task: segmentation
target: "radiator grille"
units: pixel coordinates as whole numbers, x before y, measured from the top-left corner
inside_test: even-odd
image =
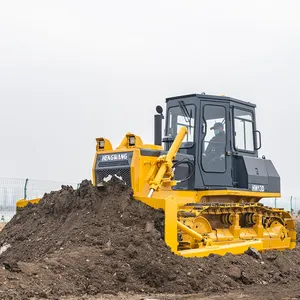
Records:
[[[98,170],[96,171],[96,175],[97,183],[108,181],[112,176],[116,176],[121,179],[127,184],[125,185],[131,186],[131,182],[130,169],[129,167],[123,168],[110,168]]]

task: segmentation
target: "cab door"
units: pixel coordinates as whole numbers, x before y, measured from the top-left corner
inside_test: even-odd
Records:
[[[216,101],[201,101],[200,118],[200,137],[199,158],[198,162],[203,182],[205,188],[214,189],[221,189],[227,187],[232,187],[232,172],[231,149],[231,134],[230,111],[230,106],[228,102]]]

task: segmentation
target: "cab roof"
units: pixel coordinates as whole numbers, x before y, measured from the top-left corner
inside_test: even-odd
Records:
[[[190,94],[186,95],[178,96],[166,98],[166,102],[179,99],[195,97],[199,98],[199,100],[203,99],[204,100],[225,101],[223,100],[236,103],[241,104],[255,108],[256,106],[255,104],[237,99],[231,97],[223,96],[212,95],[200,94]]]

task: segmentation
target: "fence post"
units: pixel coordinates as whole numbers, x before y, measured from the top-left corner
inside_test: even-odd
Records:
[[[277,198],[274,198],[274,207],[277,208]]]
[[[26,201],[27,197],[27,190],[28,178],[26,178],[24,188],[24,198]]]
[[[292,215],[293,213],[293,205],[292,204],[293,196],[291,196],[290,199],[290,209]]]

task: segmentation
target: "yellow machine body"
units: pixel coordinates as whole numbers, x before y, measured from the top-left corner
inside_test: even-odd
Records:
[[[144,144],[140,137],[131,133],[126,134],[118,147],[114,149],[110,141],[104,138],[96,138],[96,152],[93,166],[92,179],[95,186],[102,185],[113,176],[120,177],[132,188],[134,199],[142,202],[155,209],[162,209],[165,215],[164,230],[164,238],[166,243],[174,253],[187,257],[201,257],[213,254],[225,255],[226,253],[241,254],[250,247],[262,251],[270,249],[293,249],[296,245],[296,236],[295,223],[290,213],[282,209],[266,207],[259,202],[262,198],[279,198],[281,193],[269,191],[280,191],[279,175],[269,162],[259,159],[257,151],[261,147],[260,134],[255,128],[254,105],[231,98],[210,96],[205,95],[190,95],[169,99],[167,105],[166,134],[173,139],[165,141],[165,151],[161,146]],[[222,154],[218,159],[228,165],[227,174],[231,181],[221,185],[216,181],[222,172],[210,174],[210,184],[200,186],[199,171],[197,171],[198,181],[196,179],[195,166],[199,166],[195,160],[206,155],[204,138],[210,127],[207,123],[211,121],[212,129],[221,127],[226,138]],[[194,183],[182,189],[174,174],[176,167],[176,157],[181,155],[195,159],[189,161],[193,168]],[[236,144],[238,128],[234,127],[241,122],[245,137],[246,128],[250,129],[253,146],[252,152],[240,151]],[[252,162],[251,168],[252,180],[250,185],[239,185],[244,173],[237,173],[237,163],[242,163],[244,159]],[[30,203],[38,203],[39,199],[23,200],[17,202],[17,207],[23,207]],[[272,177],[272,187],[263,184]],[[181,114],[181,119],[175,123],[177,114]],[[156,126],[157,131],[161,136],[161,126]],[[162,118],[162,108],[160,108],[158,118]],[[243,138],[242,144],[246,147],[247,139]],[[192,177],[186,177],[180,181],[186,182]],[[219,115],[223,111],[228,114]],[[265,172],[265,177],[259,174]],[[254,139],[255,133],[259,138]]]

